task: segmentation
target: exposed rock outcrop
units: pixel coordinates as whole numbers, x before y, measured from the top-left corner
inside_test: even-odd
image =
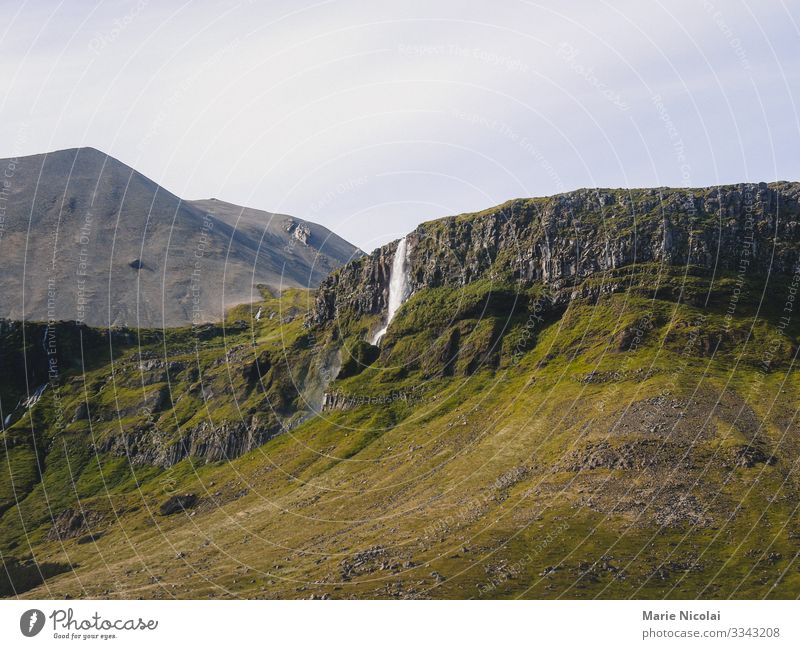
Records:
[[[421,225],[407,236],[411,291],[438,286],[458,287],[488,275],[515,281],[544,282],[558,292],[592,275],[635,264],[652,262],[693,267],[699,271],[790,274],[797,266],[799,253],[796,243],[800,234],[800,183],[782,183],[725,186],[705,189],[580,190],[548,198],[515,200],[482,213],[449,217]],[[306,324],[323,325],[346,311],[356,316],[382,313],[387,305],[390,269],[396,246],[396,241],[350,263],[329,276],[320,287],[315,307]]]
[[[176,495],[172,496],[160,506],[159,510],[162,516],[167,516],[175,514],[191,508],[197,503],[198,499],[196,495],[189,493],[190,494]]]
[[[299,223],[292,219],[291,219],[286,222],[286,232],[290,234],[294,239],[306,246],[310,245],[311,236],[312,236],[311,230],[307,224]]]
[[[78,510],[71,508],[65,510],[54,520],[53,525],[47,536],[47,540],[60,540],[62,541],[80,536],[92,531],[93,527],[102,520],[102,515],[94,511],[83,509]]]
[[[135,465],[146,465],[171,466],[190,456],[204,459],[209,462],[228,460],[238,457],[262,445],[271,438],[282,431],[282,426],[275,421],[271,424],[264,422],[257,416],[252,416],[250,420],[217,424],[206,422],[187,430],[177,439],[172,435],[168,435],[152,427],[145,427],[110,437],[98,446],[98,451],[128,457]]]
[[[355,407],[365,405],[386,405],[397,401],[401,401],[405,403],[413,403],[422,399],[423,395],[421,391],[409,392],[394,391],[388,394],[378,396],[350,395],[339,392],[333,392],[325,393],[323,397],[322,411],[348,410]]]

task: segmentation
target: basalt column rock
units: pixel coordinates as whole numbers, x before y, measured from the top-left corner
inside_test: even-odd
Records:
[[[544,282],[556,291],[569,287],[594,274],[636,264],[656,262],[674,266],[690,266],[694,272],[737,272],[743,267],[750,275],[792,274],[800,261],[796,243],[800,234],[800,183],[746,184],[700,189],[675,189],[663,188],[636,190],[584,189],[547,198],[519,199],[480,213],[449,217],[421,225],[407,236],[410,291],[439,286],[458,287],[488,275],[524,283]],[[320,287],[315,306],[307,321],[308,326],[325,325],[346,311],[355,317],[382,314],[387,308],[389,273],[397,241],[344,266],[329,276]]]

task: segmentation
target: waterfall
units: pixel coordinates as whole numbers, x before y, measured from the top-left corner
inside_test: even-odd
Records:
[[[372,344],[377,346],[385,334],[396,313],[409,296],[410,291],[407,273],[407,241],[405,237],[399,241],[393,261],[390,277],[388,306],[387,319],[384,327],[373,337]]]

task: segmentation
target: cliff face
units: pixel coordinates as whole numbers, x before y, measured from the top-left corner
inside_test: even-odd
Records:
[[[581,190],[548,198],[515,200],[480,213],[450,217],[421,225],[408,236],[409,279],[413,292],[425,287],[460,286],[487,275],[523,282],[543,281],[558,290],[591,275],[638,263],[659,262],[670,265],[690,265],[701,271],[753,274],[789,274],[799,263],[797,242],[800,237],[800,183],[760,184],[701,189]],[[322,283],[308,325],[324,325],[345,312],[358,316],[383,313],[387,305],[390,272],[396,241],[337,270]]]

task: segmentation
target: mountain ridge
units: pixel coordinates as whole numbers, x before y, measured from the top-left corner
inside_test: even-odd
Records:
[[[169,326],[219,320],[228,307],[258,299],[261,284],[273,289],[315,286],[331,270],[361,252],[326,229],[315,225],[317,240],[299,241],[283,225],[283,216],[239,207],[243,213],[263,216],[260,233],[252,222],[247,232],[228,221],[234,205],[225,203],[225,218],[217,218],[204,209],[205,201],[184,201],[138,171],[96,149],[88,147],[2,160],[0,164],[14,170],[5,187],[4,235],[0,243],[5,260],[5,273],[0,282],[0,316],[16,319],[50,320],[77,320],[100,326]],[[289,216],[297,229],[311,227],[304,220]]]
[[[513,281],[543,281],[558,288],[591,275],[638,263],[661,261],[670,265],[691,265],[709,270],[726,266],[726,255],[748,232],[748,210],[759,220],[751,225],[756,242],[753,259],[760,272],[792,273],[800,259],[793,245],[800,234],[800,183],[781,182],[731,185],[696,189],[583,189],[547,197],[515,199],[477,213],[466,213],[425,222],[408,234],[411,288],[464,285],[489,271]],[[377,315],[386,310],[391,262],[398,242],[393,242],[338,269],[321,284],[315,308],[309,319],[310,326],[330,322],[341,309],[359,315]],[[777,256],[761,254],[771,239],[775,243]]]

